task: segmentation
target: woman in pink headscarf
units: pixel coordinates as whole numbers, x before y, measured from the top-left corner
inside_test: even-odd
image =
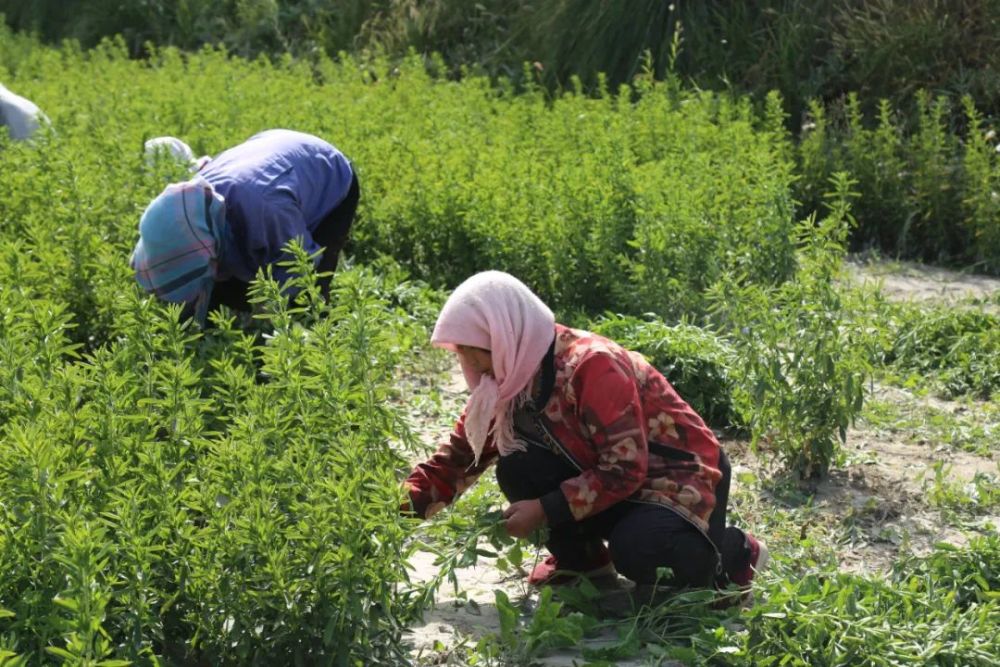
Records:
[[[747,585],[767,560],[766,546],[747,533],[725,525],[729,485],[729,465],[712,431],[643,357],[597,335],[557,324],[550,309],[520,281],[504,272],[488,271],[469,278],[453,292],[442,310],[432,336],[432,343],[456,353],[472,395],[449,440],[427,461],[415,467],[406,482],[412,512],[426,519],[450,503],[494,463],[500,488],[511,503],[504,513],[506,529],[514,537],[526,537],[543,526],[549,526],[548,557],[528,577],[532,584],[559,583],[567,572],[591,577],[617,572],[641,585],[655,583],[658,568],[671,568],[675,586]]]

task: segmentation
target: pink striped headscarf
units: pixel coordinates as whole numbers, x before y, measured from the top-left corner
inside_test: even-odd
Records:
[[[458,345],[477,347],[491,351],[493,377],[479,373],[462,363],[462,370],[471,393],[466,408],[466,432],[477,462],[491,433],[502,456],[524,447],[513,439],[513,408],[530,400],[533,379],[553,340],[555,321],[552,311],[527,287],[512,275],[498,271],[486,271],[467,278],[448,298],[438,318],[431,339],[433,345],[454,351]]]

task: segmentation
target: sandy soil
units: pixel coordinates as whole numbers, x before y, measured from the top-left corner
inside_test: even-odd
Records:
[[[924,302],[953,303],[968,299],[983,299],[1000,292],[1000,279],[907,262],[893,262],[873,263],[855,259],[847,263],[848,278],[856,283],[878,285],[882,293],[890,300]],[[997,310],[997,305],[986,305],[988,310]]]
[[[868,574],[887,570],[902,547],[921,554],[940,541],[961,545],[968,541],[966,529],[976,532],[1000,525],[1000,516],[981,516],[965,522],[963,531],[942,520],[941,512],[926,501],[928,485],[934,481],[934,465],[940,461],[947,463],[949,483],[963,484],[979,473],[998,474],[998,452],[987,458],[930,443],[913,444],[897,440],[881,431],[861,427],[848,433],[848,464],[814,486],[810,502],[818,522],[827,526],[850,527],[845,543],[837,550],[842,570]],[[473,646],[478,638],[500,629],[493,591],[501,588],[512,598],[531,602],[531,592],[520,577],[511,577],[484,562],[459,573],[460,596],[448,587],[441,589],[435,606],[425,614],[424,623],[411,628],[412,655],[422,664],[460,665],[461,648]],[[1000,290],[1000,280],[915,265],[851,263],[850,276],[857,282],[876,281],[887,298],[952,303],[963,299],[989,297]],[[451,367],[448,379],[438,388],[442,399],[433,418],[415,415],[414,427],[422,440],[431,443],[447,433],[465,398],[464,382],[456,367]],[[746,471],[761,479],[776,474],[777,466],[766,457],[754,455],[742,441],[724,442],[734,465],[734,478]],[[571,651],[548,656],[536,662],[540,665],[582,665],[579,652]],[[433,576],[433,555],[420,553],[412,562],[415,580]],[[891,400],[894,388],[878,389],[882,398]],[[937,408],[948,407],[947,402],[931,399]],[[619,663],[623,665],[642,665],[642,661]],[[762,503],[788,501],[764,498]],[[600,637],[590,644],[601,645]]]

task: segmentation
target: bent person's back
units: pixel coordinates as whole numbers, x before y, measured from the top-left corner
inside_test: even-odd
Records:
[[[7,127],[12,139],[17,140],[26,140],[31,138],[38,130],[42,124],[49,124],[49,120],[41,110],[31,101],[14,93],[0,83],[0,124]]]

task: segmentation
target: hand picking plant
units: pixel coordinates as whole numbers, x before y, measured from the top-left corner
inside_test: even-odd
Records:
[[[525,550],[520,541],[508,535],[499,505],[504,501],[495,484],[487,480],[482,480],[460,498],[454,508],[437,516],[420,527],[415,536],[414,548],[435,554],[436,575],[422,588],[426,601],[430,601],[440,585],[447,581],[451,583],[457,596],[462,596],[465,592],[459,590],[457,570],[478,564],[480,558],[496,559],[494,564],[501,570],[517,571],[520,575],[525,575],[521,568],[525,560]]]

